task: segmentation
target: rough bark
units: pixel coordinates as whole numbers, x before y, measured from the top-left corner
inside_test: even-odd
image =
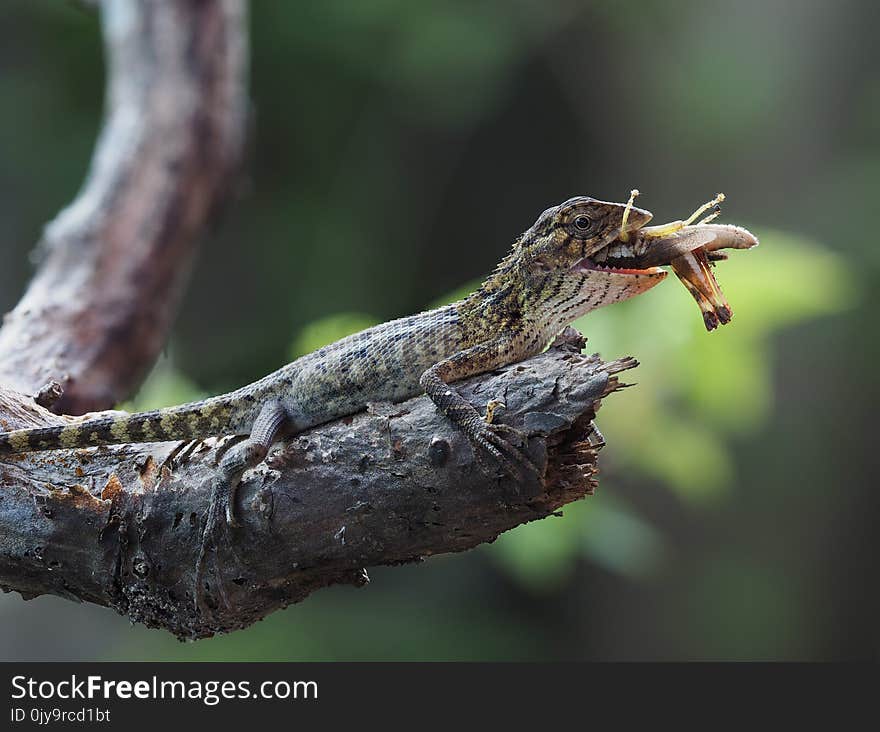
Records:
[[[240,158],[245,123],[247,41],[243,0],[113,0],[101,4],[108,79],[105,100],[105,122],[94,153],[90,172],[77,198],[46,227],[38,252],[42,262],[28,289],[0,330],[0,383],[32,395],[53,381],[64,388],[51,407],[60,414],[110,408],[138,385],[161,351],[201,233],[212,211],[224,198]]]
[[[542,518],[593,491],[597,452],[603,441],[591,422],[600,398],[618,387],[616,373],[635,364],[631,359],[606,364],[580,353],[583,341],[570,337],[539,357],[463,383],[461,392],[479,409],[491,398],[501,398],[508,406],[501,418],[530,434],[529,452],[547,470],[542,482],[511,481],[484,455],[475,454],[467,439],[423,396],[398,405],[376,404],[365,413],[301,434],[273,452],[268,462],[247,473],[237,498],[242,527],[228,530],[210,564],[207,592],[213,611],[206,617],[193,610],[193,577],[201,527],[220,442],[207,441],[185,457],[174,457],[176,442],[30,454],[0,464],[0,585],[28,597],[48,593],[109,606],[148,626],[165,628],[181,637],[200,637],[245,626],[325,585],[366,583],[365,567],[414,561],[429,555],[468,549],[522,523]],[[11,427],[72,419],[51,415],[24,396],[0,389],[0,414]]]

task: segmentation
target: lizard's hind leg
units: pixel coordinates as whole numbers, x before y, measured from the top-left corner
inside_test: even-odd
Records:
[[[222,457],[217,473],[212,480],[209,502],[200,544],[195,573],[194,597],[197,609],[206,611],[204,601],[206,561],[209,547],[212,543],[216,553],[218,546],[217,537],[219,528],[224,525],[234,527],[238,525],[235,515],[235,498],[243,473],[263,460],[272,444],[284,429],[288,420],[288,413],[280,402],[269,402],[264,404],[252,427],[250,436],[245,440],[231,446]],[[226,602],[221,582],[218,576],[218,588],[222,601]]]

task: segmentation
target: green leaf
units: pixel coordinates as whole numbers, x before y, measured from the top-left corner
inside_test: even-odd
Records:
[[[579,535],[579,515],[583,513],[584,504],[572,504],[566,508],[563,517],[551,517],[526,524],[501,535],[491,547],[490,556],[519,581],[534,592],[546,592],[556,587],[570,574],[578,555]]]
[[[662,534],[632,511],[629,507],[622,504],[610,495],[590,506],[591,510],[583,516],[580,533],[582,554],[609,571],[634,579],[642,579],[652,574],[662,563],[668,551]],[[607,493],[609,486],[605,485],[603,493]]]
[[[531,591],[538,593],[551,591],[567,580],[579,559],[584,556],[610,571],[634,578],[646,577],[656,568],[665,551],[664,541],[660,533],[604,491],[602,500],[591,498],[566,506],[562,517],[550,517],[521,526],[500,536],[488,551],[493,560]]]

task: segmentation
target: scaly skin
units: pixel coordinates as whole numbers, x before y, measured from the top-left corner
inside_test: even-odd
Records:
[[[594,308],[640,294],[662,280],[666,273],[654,268],[626,274],[576,267],[577,263],[616,239],[624,205],[580,197],[545,211],[534,225],[520,237],[509,254],[477,291],[457,303],[375,326],[308,354],[259,380],[233,392],[184,405],[136,414],[114,414],[67,425],[0,433],[0,456],[35,451],[91,447],[98,445],[195,439],[232,434],[249,435],[265,403],[277,403],[287,413],[282,433],[291,434],[362,410],[368,401],[399,401],[418,394],[422,387],[435,402],[442,401],[450,382],[518,361],[540,352],[562,327]],[[627,224],[634,231],[650,219],[648,212],[633,207]],[[572,222],[580,215],[589,216],[593,223],[588,231],[580,232]]]
[[[510,427],[488,421],[449,384],[538,354],[564,326],[592,309],[638,295],[660,282],[667,275],[662,269],[604,269],[589,258],[619,238],[626,206],[578,196],[544,212],[476,292],[456,303],[373,327],[320,349],[239,390],[201,401],[146,413],[101,417],[67,425],[0,433],[0,458],[15,453],[122,443],[185,440],[233,434],[248,437],[227,451],[213,486],[198,564],[196,598],[201,603],[207,549],[224,510],[231,524],[234,492],[243,471],[261,461],[274,440],[362,410],[369,401],[399,401],[424,392],[473,442],[493,456],[508,473],[538,473],[522,449],[525,439]],[[650,212],[630,206],[623,233],[635,232],[652,218]]]

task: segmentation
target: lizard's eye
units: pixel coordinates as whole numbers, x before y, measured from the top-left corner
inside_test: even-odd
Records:
[[[592,219],[585,215],[579,215],[574,219],[573,226],[577,233],[582,234],[586,234],[591,231],[593,223]]]

